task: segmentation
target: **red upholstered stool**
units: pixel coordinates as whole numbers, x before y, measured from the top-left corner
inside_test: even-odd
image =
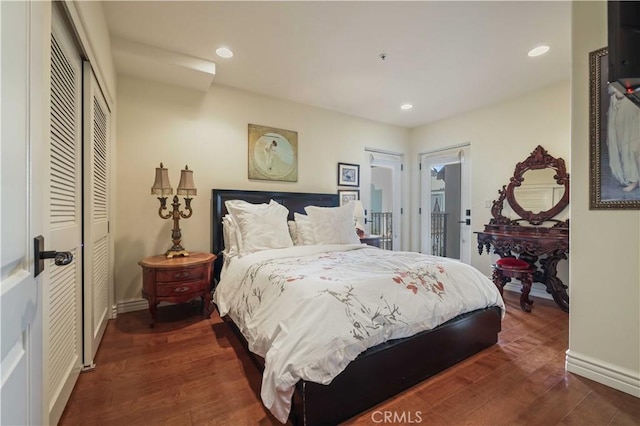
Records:
[[[529,299],[529,295],[533,279],[533,269],[528,262],[512,257],[505,257],[496,261],[493,272],[493,282],[498,288],[502,296],[503,293],[503,287],[510,278],[515,278],[520,280],[522,284],[522,289],[520,301],[521,308],[526,312],[531,312],[531,306],[534,302]]]

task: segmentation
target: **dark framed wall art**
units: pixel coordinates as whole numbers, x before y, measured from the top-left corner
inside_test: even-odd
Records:
[[[344,163],[338,163],[338,177],[337,175],[338,182],[338,186],[346,186],[359,187],[360,176],[359,175],[359,170],[360,166],[356,164]]]

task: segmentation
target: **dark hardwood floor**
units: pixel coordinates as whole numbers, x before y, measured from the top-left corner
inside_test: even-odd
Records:
[[[259,395],[261,376],[230,329],[215,312],[208,321],[196,313],[198,306],[188,305],[160,307],[155,328],[148,328],[149,313],[145,311],[122,314],[109,324],[96,358],[97,370],[81,374],[60,422],[61,426],[84,425],[260,425],[279,424],[261,404]],[[564,371],[564,360],[568,342],[568,316],[550,301],[535,299],[533,312],[529,315],[520,310],[518,294],[505,292],[508,310],[498,344],[350,420],[344,424],[499,425],[640,425],[640,399]]]

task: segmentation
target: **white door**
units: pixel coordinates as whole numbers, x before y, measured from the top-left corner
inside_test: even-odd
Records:
[[[364,151],[367,156],[367,165],[364,169],[362,175],[363,186],[361,193],[361,197],[367,220],[367,233],[381,236],[381,248],[391,250],[402,250],[402,188],[403,156],[399,154],[377,151],[368,149]]]
[[[111,120],[111,115],[89,62],[84,62],[84,119],[86,123],[84,135],[84,260],[85,264],[84,279],[84,369],[94,368],[94,358],[109,318],[110,293],[109,278],[109,248],[110,244],[109,227],[109,185],[110,151],[109,147]]]
[[[43,424],[43,340],[42,335],[43,289],[46,273],[34,278],[33,237],[44,232],[45,209],[43,185],[46,179],[42,171],[46,161],[42,154],[46,149],[46,132],[48,95],[43,87],[43,69],[47,69],[45,46],[42,41],[47,35],[48,4],[37,2],[0,2],[0,168],[0,224],[1,245],[0,252],[0,425]]]
[[[82,62],[73,40],[60,15],[59,7],[53,6],[51,45],[51,100],[50,155],[49,210],[50,244],[59,251],[71,252],[75,260],[66,267],[51,266],[50,284],[45,297],[47,309],[45,313],[47,362],[45,375],[47,382],[47,404],[50,424],[57,424],[82,367],[82,208],[82,102]]]
[[[421,154],[420,160],[421,204],[420,210],[421,224],[421,253],[430,254],[459,259],[466,263],[470,263],[471,255],[471,221],[470,206],[471,202],[470,179],[470,146],[466,145],[450,149]]]

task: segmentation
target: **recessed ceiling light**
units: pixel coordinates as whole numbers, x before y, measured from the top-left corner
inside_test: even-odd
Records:
[[[548,52],[550,48],[549,46],[545,45],[541,45],[530,50],[527,54],[530,57],[536,57],[544,54]]]
[[[413,105],[408,103],[406,104],[402,104],[400,108],[403,110],[409,110],[413,108]]]
[[[217,49],[216,50],[216,54],[221,57],[224,58],[228,58],[226,59],[233,57],[233,52],[229,49],[225,47],[221,47]]]

